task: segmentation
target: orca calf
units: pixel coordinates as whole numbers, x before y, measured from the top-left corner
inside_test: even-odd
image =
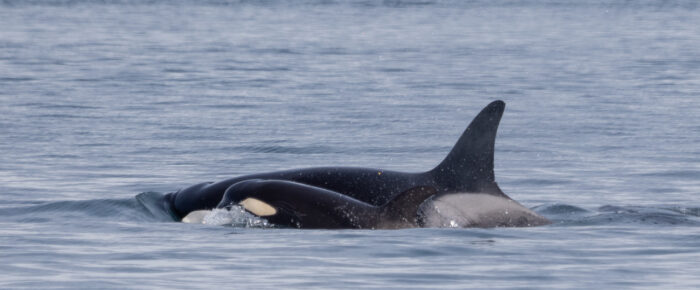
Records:
[[[435,209],[420,211],[427,215],[428,226],[440,226],[441,219],[435,217],[442,200],[443,208],[446,200],[470,204],[454,205],[459,209],[468,209],[468,217],[461,217],[465,226],[477,227],[500,226],[530,226],[548,224],[548,220],[527,209],[507,196],[496,184],[494,174],[494,149],[497,130],[506,104],[499,100],[489,104],[474,118],[447,156],[437,167],[425,172],[409,173],[368,168],[342,167],[327,167],[300,169],[246,175],[217,182],[200,183],[166,195],[166,206],[177,218],[182,218],[195,211],[214,209],[221,203],[226,192],[231,192],[232,201],[239,199],[243,202],[245,196],[263,203],[255,203],[270,212],[275,211],[270,217],[275,219],[279,211],[279,217],[290,218],[282,203],[296,196],[308,201],[318,197],[326,202],[314,206],[303,206],[298,203],[291,209],[297,209],[297,222],[303,226],[320,227],[364,227],[383,224],[374,217],[383,206],[396,210],[392,204],[406,204],[401,197],[402,193],[411,192],[410,197],[417,193],[415,187],[432,188],[437,195],[433,203]],[[312,216],[327,217],[337,217],[341,212],[371,216],[370,221],[352,223],[349,219],[337,219],[324,226],[320,221],[317,225],[309,218],[298,219],[299,215],[309,214],[312,210],[318,213]],[[237,186],[277,187],[281,191],[267,190],[262,193],[240,190]],[[326,207],[346,203],[362,210],[332,212]],[[411,202],[409,212],[401,211],[400,215],[409,220],[414,219],[415,213]],[[293,189],[290,197],[283,196],[288,189]],[[452,213],[465,215],[465,211],[451,210]],[[490,218],[503,212],[506,216],[499,218]],[[431,191],[423,189],[418,197]],[[510,207],[512,214],[500,205]],[[262,200],[255,198],[256,194],[263,196]],[[487,205],[475,208],[475,204]],[[249,180],[259,180],[254,181],[237,184]],[[489,206],[495,203],[500,206]],[[275,203],[275,198],[281,199]]]
[[[229,208],[234,205],[240,205],[247,211],[275,225],[288,227],[333,229],[344,228],[369,229],[388,229],[411,228],[421,226],[418,214],[419,207],[427,199],[436,194],[436,189],[429,187],[415,187],[401,193],[382,206],[374,206],[334,191],[290,181],[280,180],[267,180],[253,179],[239,182],[228,188],[217,208]]]

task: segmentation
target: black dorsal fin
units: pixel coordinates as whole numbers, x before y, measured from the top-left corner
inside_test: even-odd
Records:
[[[505,108],[505,102],[497,100],[486,106],[471,122],[448,155],[437,167],[430,171],[442,191],[477,191],[495,181],[494,174],[494,154],[495,140],[499,123]]]
[[[437,193],[435,188],[427,186],[418,186],[409,189],[401,193],[381,207],[380,212],[380,223],[390,228],[400,228],[414,226],[418,225],[416,220],[418,209],[423,202]]]

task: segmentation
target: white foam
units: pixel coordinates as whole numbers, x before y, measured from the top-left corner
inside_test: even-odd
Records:
[[[202,210],[193,211],[183,218],[182,222],[186,223],[225,226],[229,226],[251,228],[266,228],[271,226],[266,220],[253,215],[247,212],[241,206],[232,206],[231,210],[224,209]]]

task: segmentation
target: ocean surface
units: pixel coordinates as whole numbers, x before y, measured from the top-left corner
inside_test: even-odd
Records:
[[[615,288],[696,289],[700,287],[700,4],[696,1],[479,1],[323,1],[143,0],[0,0],[0,288],[334,288]],[[507,195],[555,222],[551,225],[536,228],[364,230],[303,230],[260,227],[253,222],[190,224],[176,222],[149,203],[149,199],[197,183],[253,173],[317,166],[360,166],[412,172],[429,170],[440,162],[481,107],[498,98],[508,103],[496,141],[495,164],[496,180]]]

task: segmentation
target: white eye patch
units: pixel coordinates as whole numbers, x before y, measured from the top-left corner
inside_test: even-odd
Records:
[[[269,216],[275,215],[277,211],[274,207],[264,202],[254,198],[248,198],[238,203],[250,212],[260,217]]]

